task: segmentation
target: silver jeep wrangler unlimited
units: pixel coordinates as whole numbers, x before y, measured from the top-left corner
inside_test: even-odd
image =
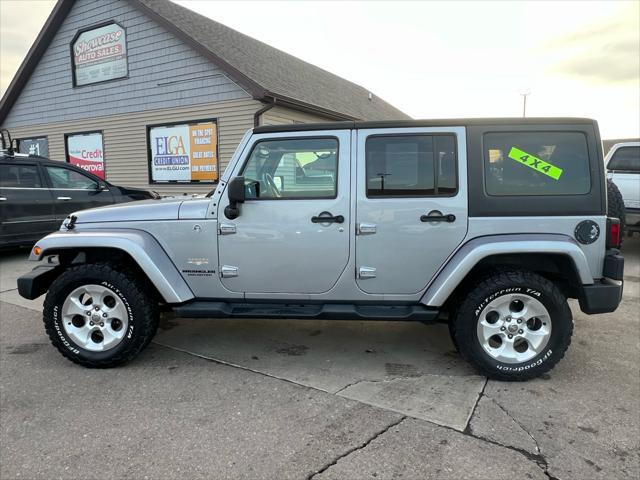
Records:
[[[270,318],[447,321],[453,341],[462,355],[488,377],[503,380],[525,380],[547,372],[562,358],[571,340],[573,321],[567,298],[578,298],[582,312],[593,314],[615,311],[622,296],[623,259],[619,254],[619,221],[607,217],[607,193],[602,147],[596,121],[586,119],[542,118],[427,121],[351,122],[258,127],[246,133],[215,189],[206,198],[153,200],[76,212],[67,218],[60,230],[41,239],[32,251],[30,260],[52,259],[18,280],[20,295],[31,300],[48,291],[44,305],[44,325],[53,344],[70,360],[88,367],[112,367],[132,359],[154,338],[160,310],[173,310],[179,317],[247,317]]]

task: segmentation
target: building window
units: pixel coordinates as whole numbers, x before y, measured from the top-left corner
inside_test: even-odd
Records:
[[[483,137],[484,153],[485,185],[487,194],[497,196],[531,196],[587,194],[591,188],[588,148],[586,136],[579,132],[569,132],[520,131],[516,132],[488,133]]]
[[[147,127],[147,136],[150,183],[166,183],[170,182],[185,183],[211,183],[218,180],[218,165],[217,124],[215,119],[210,120],[190,121],[177,124],[156,125]]]
[[[334,138],[304,138],[299,139],[265,140],[255,144],[243,171],[247,194],[246,199],[307,199],[336,198],[337,192],[338,141]]]
[[[48,138],[45,136],[42,137],[24,138],[17,140],[18,144],[18,151],[25,154],[34,155],[45,157],[49,157],[48,142]]]
[[[407,134],[405,135],[379,135],[371,136],[367,139],[365,148],[366,160],[367,197],[406,197],[451,196],[457,193],[456,147],[455,136],[444,134],[433,135],[417,134]]]
[[[65,135],[66,159],[68,163],[79,167],[95,175],[104,180],[105,178],[105,168],[103,142],[103,137],[102,132],[93,132],[73,133]]]
[[[103,82],[128,76],[126,33],[124,28],[115,22],[107,23],[78,31],[71,43],[71,52],[73,71],[73,86],[80,86]]]

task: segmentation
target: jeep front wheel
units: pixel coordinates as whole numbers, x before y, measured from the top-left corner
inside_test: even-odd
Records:
[[[484,278],[473,287],[458,309],[453,330],[455,340],[463,357],[474,365],[489,378],[506,381],[528,380],[550,370],[564,355],[570,343],[573,327],[572,314],[565,298],[554,284],[540,275],[527,271],[506,270],[498,272]]]
[[[132,359],[147,345],[157,330],[158,320],[157,303],[146,294],[141,281],[134,273],[117,270],[106,264],[86,264],[71,268],[62,274],[52,285],[45,299],[43,319],[46,331],[53,345],[66,357],[72,361],[87,367],[107,368],[119,365]]]

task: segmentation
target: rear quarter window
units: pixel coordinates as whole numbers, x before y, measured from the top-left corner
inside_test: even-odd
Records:
[[[497,132],[485,133],[483,139],[485,188],[488,195],[495,196],[536,196],[559,195],[580,195],[590,193],[591,185],[587,136],[580,132],[571,132],[519,131],[517,132]]]
[[[614,153],[607,166],[608,170],[615,171],[640,173],[640,147],[636,146],[630,146],[628,147],[619,147]]]

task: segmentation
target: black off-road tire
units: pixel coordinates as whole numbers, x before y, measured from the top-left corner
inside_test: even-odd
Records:
[[[611,179],[607,179],[607,216],[617,218],[620,220],[620,246],[622,244],[624,237],[626,226],[625,220],[626,212],[623,197],[617,186]]]
[[[138,355],[150,342],[157,330],[159,321],[158,301],[155,295],[151,294],[146,281],[131,271],[121,268],[117,269],[105,263],[95,263],[76,266],[68,269],[54,281],[49,290],[44,302],[43,319],[46,332],[52,343],[64,356],[75,363],[92,368],[109,368],[124,364]],[[102,352],[94,352],[78,346],[66,333],[62,323],[62,307],[67,296],[76,288],[90,284],[103,285],[116,293],[129,312],[128,329],[122,341],[112,349]]]
[[[552,282],[533,272],[517,270],[504,270],[489,275],[481,279],[471,287],[457,310],[451,330],[455,338],[455,342],[463,358],[478,368],[482,374],[492,379],[504,381],[522,381],[534,378],[551,370],[563,357],[571,342],[573,327],[572,313],[563,294]],[[523,363],[503,363],[494,358],[483,349],[478,338],[477,329],[480,315],[487,304],[502,295],[507,295],[513,293],[530,296],[541,302],[547,310],[551,318],[552,328],[548,343],[538,355]]]

